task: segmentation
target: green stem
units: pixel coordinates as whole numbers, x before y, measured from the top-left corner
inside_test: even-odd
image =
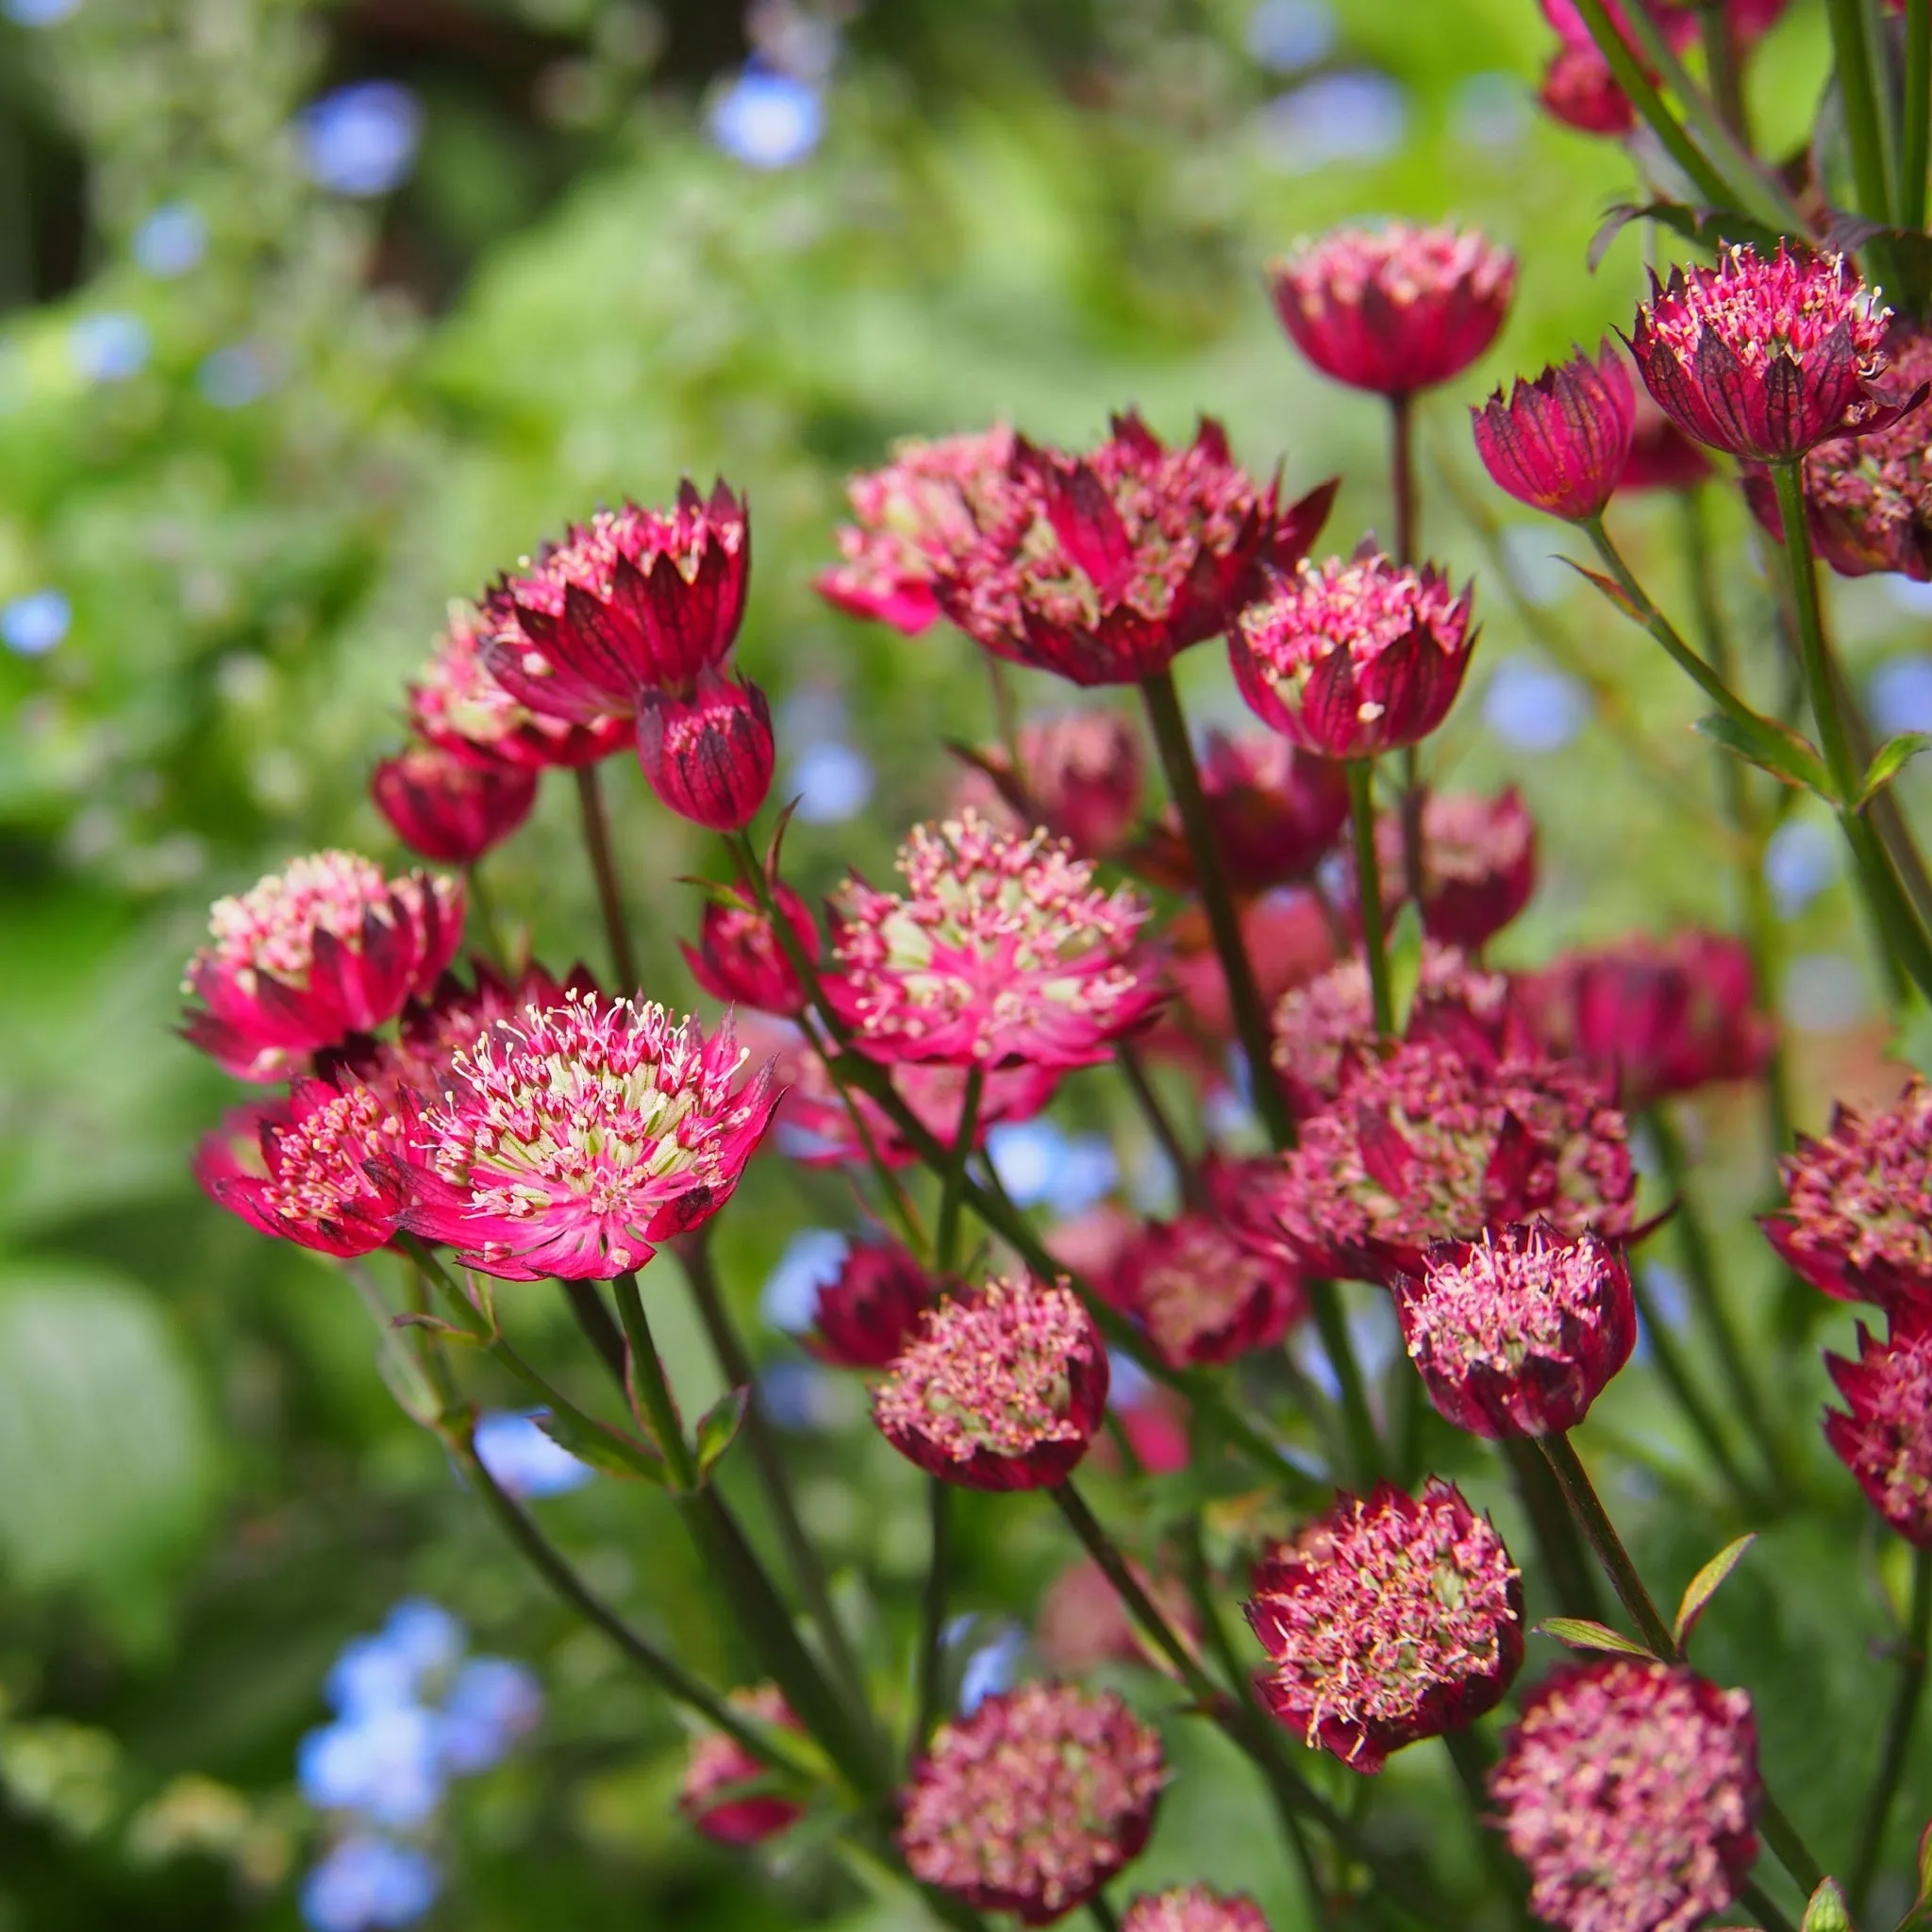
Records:
[[[1825,0],[1858,213],[1882,227],[1891,225],[1893,218],[1884,143],[1878,88],[1862,0]]]
[[[1354,1480],[1369,1485],[1385,1471],[1386,1459],[1348,1329],[1345,1311],[1336,1283],[1316,1280],[1306,1287],[1324,1353],[1338,1386],[1344,1429],[1349,1447]]]
[[[579,1329],[621,1388],[625,1381],[625,1339],[594,1282],[581,1279],[563,1279],[559,1281]]]
[[[967,1074],[954,1143],[943,1178],[935,1257],[937,1271],[943,1276],[952,1276],[958,1270],[961,1204],[968,1165],[973,1152],[985,1083],[985,1070],[975,1064]]]
[[[1103,1932],[1120,1932],[1121,1921],[1102,1892],[1095,1892],[1087,1902],[1087,1910],[1094,1924]]]
[[[1748,1880],[1740,1887],[1740,1898],[1764,1932],[1795,1932],[1790,1920],[1756,1883]]]
[[[602,919],[616,976],[615,991],[626,997],[637,992],[640,984],[635,956],[624,908],[613,857],[608,814],[595,764],[579,765],[575,772],[586,851],[593,875]]]
[[[1116,1045],[1115,1058],[1141,1112],[1161,1151],[1174,1170],[1177,1189],[1185,1206],[1198,1212],[1208,1207],[1197,1166],[1189,1157],[1173,1122],[1153,1085],[1142,1061],[1131,1042],[1124,1041]]]
[[[1372,993],[1373,1015],[1376,1035],[1386,1043],[1393,1035],[1392,997],[1375,835],[1372,760],[1349,759],[1345,764],[1353,833],[1359,916]]]
[[[641,1422],[650,1430],[663,1457],[674,1491],[691,1492],[699,1487],[699,1471],[653,1339],[635,1272],[627,1272],[616,1276],[615,1287],[619,1314],[628,1345],[628,1385]]]
[[[1506,1437],[1498,1445],[1509,1464],[1516,1488],[1561,1614],[1602,1622],[1604,1608],[1597,1581],[1554,1475],[1529,1439]]]
[[[1696,1381],[1686,1357],[1639,1271],[1632,1270],[1633,1293],[1659,1375],[1719,1470],[1739,1506],[1748,1514],[1756,1514],[1764,1502],[1740,1468],[1717,1415]]]
[[[1866,1803],[1856,1853],[1850,1867],[1847,1898],[1854,1924],[1861,1919],[1881,1856],[1888,1823],[1905,1770],[1926,1678],[1928,1640],[1932,1640],[1932,1549],[1914,1550],[1910,1603],[1897,1652],[1898,1676],[1887,1723],[1878,1769]]]
[[[1491,1824],[1487,1780],[1491,1759],[1481,1736],[1473,1728],[1465,1727],[1444,1732],[1441,1740],[1468,1803],[1481,1857],[1489,1869],[1493,1882],[1511,1902],[1519,1924],[1526,1924],[1524,1906],[1526,1891],[1525,1875]]]
[[[1900,141],[1901,156],[1897,192],[1899,226],[1908,231],[1920,231],[1925,226],[1927,205],[1928,144],[1932,140],[1932,0],[1906,0],[1906,41]],[[1914,291],[1923,301],[1924,289]]]
[[[1724,0],[1698,0],[1700,37],[1710,79],[1713,103],[1724,124],[1741,147],[1750,148],[1750,131],[1742,89],[1738,45],[1729,26]]]
[[[953,1560],[953,1512],[951,1486],[937,1476],[926,1478],[930,1535],[930,1562],[923,1596],[914,1714],[906,1750],[908,1768],[917,1766],[939,1717],[943,1640]]]
[[[494,900],[485,882],[481,859],[472,861],[466,869],[466,882],[468,902],[482,930],[484,948],[491,962],[508,974],[512,974],[514,971],[503,940]]]
[[[1248,1061],[1254,1108],[1276,1149],[1292,1143],[1293,1127],[1284,1093],[1273,1074],[1271,1030],[1224,866],[1172,673],[1164,671],[1141,683],[1144,706],[1193,864],[1196,882],[1228,992],[1238,1038]]]

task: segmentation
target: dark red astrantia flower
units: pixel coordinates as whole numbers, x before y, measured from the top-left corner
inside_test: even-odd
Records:
[[[491,767],[459,758],[439,746],[416,745],[378,764],[371,778],[371,797],[400,838],[416,853],[441,864],[469,865],[521,826],[535,804],[538,772],[508,765]]]
[[[1860,1324],[1857,1361],[1827,1355],[1825,1364],[1847,1409],[1827,1409],[1823,1427],[1830,1446],[1857,1479],[1875,1509],[1899,1535],[1919,1548],[1932,1548],[1932,1311],[1909,1305],[1892,1315],[1882,1345]]]
[[[1121,1932],[1269,1932],[1267,1922],[1257,1906],[1249,1898],[1225,1896],[1200,1886],[1189,1886],[1136,1898],[1121,1921]]]
[[[1574,523],[1599,516],[1617,486],[1625,466],[1635,425],[1635,391],[1620,351],[1606,341],[1594,360],[1580,352],[1563,365],[1550,366],[1530,382],[1518,378],[1507,401],[1500,387],[1485,406],[1471,412],[1477,453],[1495,484],[1522,503]]]
[[[1140,812],[1144,784],[1141,742],[1129,719],[1113,709],[1091,708],[1027,722],[1017,734],[1018,770],[1004,747],[991,747],[971,755],[972,762],[1016,818],[1015,830],[1041,824],[1091,858],[1110,858],[1131,831]]]
[[[1424,802],[1421,825],[1422,918],[1424,933],[1432,940],[1476,953],[1525,908],[1537,883],[1535,824],[1516,788],[1510,787],[1493,797],[1469,793],[1428,793]],[[1391,813],[1377,819],[1378,868],[1386,895],[1396,905],[1405,892],[1404,834],[1399,816]]]
[[[889,1369],[919,1333],[925,1315],[938,1300],[938,1284],[905,1248],[891,1242],[853,1244],[836,1279],[818,1288],[812,1330],[803,1337],[805,1347],[830,1365],[859,1370]]]
[[[1620,140],[1636,128],[1636,110],[1600,51],[1593,44],[1583,46],[1561,45],[1551,57],[1538,90],[1538,101],[1553,119],[1580,132]]]
[[[689,698],[653,688],[638,698],[637,739],[641,768],[660,801],[678,815],[713,831],[734,831],[744,827],[761,808],[769,790],[776,758],[767,701],[757,685],[727,677],[708,667],[698,673],[693,692]]]
[[[697,946],[679,941],[679,948],[698,986],[720,1002],[782,1017],[797,1017],[807,1005],[804,990],[763,909],[736,893],[729,902],[708,901],[701,917]],[[821,938],[808,906],[787,884],[772,881],[773,898],[808,960],[818,959]]]
[[[755,1846],[789,1828],[804,1813],[801,1804],[784,1793],[758,1788],[770,1782],[770,1770],[735,1739],[722,1732],[707,1731],[691,1740],[679,1788],[677,1806],[697,1831],[718,1842],[739,1848]],[[769,1728],[803,1731],[782,1693],[774,1684],[731,1691],[727,1700],[736,1710]]]
[[[1174,1367],[1226,1363],[1248,1352],[1275,1345],[1307,1308],[1300,1272],[1281,1257],[1250,1251],[1213,1215],[1191,1211],[1171,1222],[1144,1225],[1101,1286],[1106,1297],[1143,1329],[1163,1360]]]

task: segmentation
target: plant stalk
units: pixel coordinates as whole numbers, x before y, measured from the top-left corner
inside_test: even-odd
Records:
[[[1878,1768],[1865,1807],[1856,1853],[1849,1868],[1847,1901],[1855,1924],[1862,1918],[1882,1852],[1887,1825],[1904,1774],[1926,1679],[1928,1640],[1932,1640],[1932,1551],[1922,1548],[1914,1550],[1910,1601],[1898,1652],[1898,1674],[1886,1726]]]
[[[594,879],[602,919],[616,977],[615,991],[624,997],[636,993],[640,984],[636,959],[625,912],[614,861],[608,813],[596,767],[589,763],[575,770],[585,846]]]
[[[908,1769],[916,1768],[939,1717],[944,1631],[953,1561],[953,1502],[951,1487],[939,1477],[927,1476],[927,1495],[930,1530],[930,1562],[923,1597],[913,1720],[907,1745]]]
[[[1378,1039],[1387,1043],[1393,1036],[1392,996],[1375,835],[1372,761],[1366,758],[1347,760],[1345,767],[1352,823],[1359,918],[1371,987],[1374,1023]]]

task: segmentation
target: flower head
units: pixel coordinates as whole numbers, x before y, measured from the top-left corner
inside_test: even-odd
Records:
[[[794,1018],[806,1007],[805,991],[763,909],[739,896],[730,902],[708,901],[701,917],[697,946],[680,941],[679,948],[698,986],[721,1003]],[[780,880],[771,882],[774,900],[808,959],[817,959],[821,939],[810,910],[797,893]]]
[[[1452,380],[1484,354],[1500,328],[1515,288],[1516,259],[1477,231],[1394,223],[1377,230],[1341,228],[1296,249],[1268,271],[1279,319],[1300,351],[1323,374],[1351,387],[1393,396],[1410,394]]]
[[[864,1052],[877,1058],[992,1068],[1022,1063],[1061,1068],[1095,1063],[1110,1055],[1113,1042],[1147,1021],[1163,995],[1148,965],[1136,956],[1135,939],[1148,913],[1144,902],[1123,888],[1105,894],[1091,884],[1091,866],[1042,830],[1024,837],[1000,832],[969,809],[956,821],[915,827],[897,860],[908,890],[903,895],[877,891],[856,877],[848,880],[835,904],[834,950],[841,974],[826,983]]]
[[[1431,1244],[1420,1276],[1398,1275],[1391,1284],[1404,1341],[1437,1410],[1454,1424],[1485,1439],[1559,1434],[1580,1424],[1593,1400],[1629,1358],[1637,1336],[1637,1317],[1628,1268],[1619,1250],[1588,1232],[1567,1240],[1541,1222],[1507,1224],[1472,1241]]]
[[[708,1039],[694,1020],[674,1022],[662,1008],[571,991],[560,1004],[497,1024],[457,1057],[444,1098],[426,1109],[408,1155],[410,1231],[449,1244],[466,1264],[507,1279],[609,1278],[643,1266],[658,1241],[700,1224],[729,1197],[776,1104],[769,1064],[745,1082],[737,1078],[745,1059],[727,1023]]]
[[[758,686],[723,675],[707,666],[697,673],[694,693],[687,697],[654,688],[641,692],[638,701],[638,748],[642,770],[660,801],[678,815],[713,831],[736,831],[747,824],[762,806],[770,788],[776,755],[767,702]]]
[[[586,765],[619,750],[630,734],[625,718],[604,715],[585,724],[541,714],[517,702],[491,674],[483,661],[483,627],[475,612],[461,606],[453,608],[446,630],[408,693],[408,722],[419,738],[453,756],[491,768],[505,765],[529,771]]]
[[[1249,1351],[1274,1346],[1307,1311],[1306,1295],[1299,1270],[1277,1255],[1264,1255],[1245,1246],[1213,1215],[1189,1211],[1171,1223],[1147,1223],[1102,1285],[1107,1299],[1142,1327],[1162,1358],[1174,1367],[1230,1362]]]
[[[891,463],[849,479],[846,490],[856,520],[837,532],[842,562],[820,575],[815,586],[827,601],[856,616],[883,622],[911,637],[929,627],[941,614],[932,585],[938,565],[972,551],[983,526],[995,525],[1018,493],[1010,472],[1017,440],[1009,427],[999,424],[988,430],[927,441],[910,440],[894,444]]]
[[[585,724],[610,715],[633,717],[646,691],[690,695],[701,670],[718,664],[729,651],[742,618],[749,562],[749,531],[744,505],[720,481],[707,500],[686,480],[674,508],[658,511],[628,504],[621,511],[600,511],[493,587],[485,600],[484,665],[510,695],[531,711]]]
[[[1458,597],[1433,565],[1416,571],[1371,553],[1301,565],[1293,575],[1274,577],[1268,594],[1243,610],[1229,640],[1232,667],[1242,695],[1257,717],[1302,749],[1329,759],[1364,758],[1414,744],[1439,726],[1459,691],[1474,641],[1468,590]]]
[[[917,1336],[939,1293],[938,1285],[911,1255],[896,1243],[853,1244],[836,1279],[818,1288],[813,1330],[804,1337],[805,1345],[822,1360],[846,1369],[888,1369]]]
[[[1042,1598],[1034,1633],[1034,1644],[1045,1665],[1061,1675],[1083,1678],[1106,1663],[1144,1664],[1151,1662],[1167,1669],[1131,1618],[1112,1582],[1091,1557],[1082,1557],[1058,1574]],[[1130,1560],[1129,1571],[1172,1627],[1191,1644],[1199,1641],[1198,1617],[1185,1586],[1174,1575],[1152,1575]]]
[[[1932,1548],[1932,1311],[1911,1305],[1892,1314],[1882,1345],[1860,1324],[1857,1361],[1827,1355],[1826,1366],[1847,1409],[1827,1409],[1823,1425],[1828,1443],[1862,1487],[1874,1508],[1900,1536],[1920,1548]]]
[[[1911,1302],[1932,1307],[1932,1088],[1915,1078],[1894,1108],[1865,1119],[1840,1107],[1824,1138],[1799,1136],[1796,1149],[1778,1163],[1787,1206],[1762,1223],[1767,1237],[1789,1267],[1815,1289],[1839,1300],[1871,1302],[1890,1309]]]
[[[1122,844],[1138,816],[1144,786],[1140,741],[1128,720],[1113,709],[1091,708],[1027,723],[1018,733],[1018,770],[1003,748],[974,755],[974,764],[1020,821],[1020,829],[1039,823],[1084,856],[1106,858]]]
[[[677,1806],[700,1834],[732,1847],[752,1847],[788,1829],[802,1814],[803,1807],[794,1800],[776,1791],[757,1789],[770,1778],[768,1769],[735,1739],[721,1731],[708,1731],[692,1740],[680,1783]],[[737,1711],[770,1729],[801,1730],[782,1692],[774,1684],[732,1691],[727,1700]]]
[[[1038,1489],[1058,1483],[1079,1463],[1103,1417],[1108,1384],[1108,1358],[1092,1318],[1071,1289],[1029,1279],[995,1279],[974,1294],[943,1301],[929,1313],[918,1337],[906,1347],[874,1398],[874,1419],[893,1446],[926,1473],[974,1488],[992,1490]]]
[[[1562,45],[1552,55],[1538,91],[1537,100],[1555,120],[1580,132],[1621,140],[1632,132],[1636,125],[1635,108],[1600,51],[1592,44],[1583,46]]]
[[[1281,512],[1274,485],[1259,485],[1234,463],[1220,425],[1204,420],[1191,444],[1170,450],[1132,413],[1115,419],[1110,439],[1083,458],[1019,442],[1012,461],[1015,494],[980,530],[979,542],[937,565],[934,591],[951,620],[993,654],[1057,674],[1083,686],[1138,682],[1167,668],[1179,651],[1223,632],[1256,589],[1263,563],[1289,565],[1302,556],[1326,516],[1330,488]]]
[[[1887,313],[1840,257],[1794,253],[1781,241],[1775,256],[1765,261],[1750,246],[1726,246],[1716,267],[1677,268],[1640,311],[1629,343],[1646,386],[1666,415],[1695,441],[1760,462],[1790,461],[1829,439],[1869,434],[1890,426],[1924,397],[1923,389],[1901,400],[1882,395],[1875,385],[1884,369]]]
[[[1122,1932],[1270,1932],[1259,1907],[1249,1898],[1225,1896],[1197,1885],[1138,1897],[1122,1919]]]
[[[1487,1516],[1476,1516],[1455,1485],[1432,1477],[1416,1499],[1384,1482],[1366,1499],[1342,1494],[1330,1512],[1257,1563],[1245,1616],[1270,1659],[1257,1686],[1276,1719],[1359,1772],[1377,1773],[1391,1750],[1464,1726],[1498,1705],[1521,1666],[1524,1645],[1521,1576]]]
[[[1591,1230],[1610,1239],[1629,1231],[1635,1183],[1625,1124],[1596,1075],[1574,1062],[1512,1056],[1489,1063],[1463,1044],[1424,1039],[1356,1064],[1332,1104],[1303,1123],[1299,1145],[1282,1158],[1269,1184],[1257,1183],[1241,1224],[1245,1235],[1259,1227],[1287,1243],[1311,1270],[1374,1280],[1398,1271],[1418,1274],[1431,1241],[1474,1240],[1495,1224],[1543,1217],[1565,1237]]]
[[[1425,935],[1441,943],[1477,951],[1522,912],[1534,891],[1536,880],[1536,826],[1516,788],[1510,787],[1492,798],[1472,793],[1429,793],[1424,801],[1421,825],[1422,920]],[[1400,817],[1390,813],[1377,821],[1377,857],[1385,891],[1398,894],[1403,888],[1404,841]]]
[[[1742,1690],[1723,1690],[1682,1667],[1621,1657],[1571,1668],[1543,1682],[1526,1700],[1490,1783],[1510,1848],[1531,1874],[1531,1910],[1557,1932],[1688,1932],[1732,1903],[1748,1875],[1757,1849],[1753,1827],[1760,1794],[1751,1702]]]
[[[912,1875],[987,1911],[1012,1911],[1028,1926],[1049,1924],[1080,1906],[1136,1857],[1145,1844],[1166,1774],[1159,1738],[1116,1696],[1035,1682],[987,1698],[970,1717],[941,1725],[904,1798],[898,1840]]]
[[[331,849],[292,861],[242,894],[217,901],[210,912],[210,940],[188,963],[184,990],[200,1002],[185,1014],[183,1034],[229,1072],[246,1079],[273,1080],[304,1064],[310,1055],[393,1019],[412,993],[426,992],[451,960],[462,935],[463,890],[457,879],[415,873],[389,881],[373,860]]]
[[[1518,377],[1507,402],[1500,387],[1482,408],[1471,410],[1477,453],[1496,486],[1523,503],[1565,520],[1582,521],[1601,514],[1623,475],[1635,425],[1635,391],[1620,352],[1606,341],[1594,361],[1580,352],[1563,365],[1548,367],[1529,383]]]
[[[491,768],[437,746],[423,743],[377,764],[369,787],[374,802],[404,842],[420,855],[443,864],[469,865],[521,826],[535,804],[537,771],[506,765]]]
[[[396,1232],[405,1203],[404,1191],[386,1165],[408,1133],[410,1121],[366,1086],[298,1077],[287,1099],[239,1108],[201,1142],[193,1162],[195,1177],[208,1197],[263,1233],[343,1258],[365,1254],[387,1243]]]

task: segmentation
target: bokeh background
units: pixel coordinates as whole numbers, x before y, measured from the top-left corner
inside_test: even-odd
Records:
[[[1336,546],[1388,520],[1379,407],[1321,384],[1281,341],[1260,281],[1267,258],[1337,220],[1394,214],[1475,220],[1522,253],[1518,308],[1489,361],[1423,411],[1424,544],[1479,583],[1486,640],[1436,766],[1454,784],[1520,783],[1544,826],[1544,883],[1504,957],[1533,964],[1566,943],[1736,914],[1708,754],[1670,669],[1554,558],[1565,535],[1491,491],[1469,451],[1464,405],[1628,316],[1652,241],[1634,225],[1585,266],[1606,209],[1638,193],[1628,157],[1541,119],[1531,94],[1550,37],[1526,0],[0,0],[0,1932],[297,1924],[299,1882],[339,1831],[296,1767],[338,1652],[410,1597],[445,1606],[479,1650],[521,1662],[547,1708],[498,1765],[438,1790],[400,1834],[439,1868],[430,1924],[493,1929],[914,1923],[808,1843],[771,1875],[706,1845],[669,1814],[684,1738],[673,1717],[525,1578],[385,1388],[368,1309],[322,1258],[257,1239],[193,1191],[186,1154],[232,1094],[173,1033],[179,972],[213,898],[324,842],[400,856],[362,791],[447,606],[599,502],[663,500],[686,472],[750,491],[758,557],[741,662],[775,700],[794,877],[823,889],[852,862],[882,871],[898,832],[948,793],[939,740],[985,726],[985,688],[971,648],[943,629],[911,644],[833,615],[808,587],[831,553],[843,477],[901,436],[1012,420],[1038,438],[1085,442],[1130,402],[1169,436],[1215,412],[1252,467],[1283,462],[1294,491],[1341,472]],[[771,1358],[770,1396],[794,1431],[809,1517],[888,1628],[916,1590],[925,1541],[918,1480],[869,1437],[859,1400],[780,1340],[851,1208],[838,1185],[766,1162],[719,1233],[725,1277]],[[1709,1620],[1708,1667],[1754,1682],[1772,1755],[1812,1773],[1823,1838],[1843,1837],[1815,1754],[1845,1709],[1875,1709],[1884,1602],[1860,1507],[1840,1482],[1838,1524],[1775,1532]],[[1874,1000],[1827,828],[1797,812],[1763,857],[1789,956],[1774,998],[1793,1031],[1800,1124],[1896,1076],[1876,1058]],[[658,1501],[599,1480],[540,1505],[600,1589],[726,1677],[717,1615]],[[985,1681],[1014,1666],[1034,1605],[1067,1555],[1048,1511],[968,1498],[959,1662]],[[1149,1870],[1251,1884],[1287,1927],[1299,1910],[1243,1775],[1183,1735],[1184,1765]],[[619,846],[655,993],[692,1003],[677,953],[707,854],[619,759],[609,767]],[[1674,1578],[1715,1546],[1691,1457],[1640,1372],[1611,1400],[1640,1543]],[[1844,651],[1883,730],[1932,725],[1931,606],[1908,586],[1836,586]],[[567,787],[490,866],[493,891],[558,965],[597,942]],[[1050,1208],[1137,1189],[1130,1127],[1110,1153],[1077,1091],[1013,1158]],[[1763,1177],[1748,1104],[1696,1122],[1740,1295],[1769,1295],[1767,1264],[1742,1217]],[[1755,112],[1773,150],[1802,140],[1826,63],[1822,7],[1799,0],[1757,64]],[[1741,508],[1710,492],[1724,606],[1770,687],[1771,598]],[[1661,596],[1684,607],[1681,536],[1669,505],[1637,503],[1619,528]],[[711,1374],[666,1259],[663,1327],[691,1401]],[[1182,667],[1199,717],[1236,715],[1224,660],[1207,648]],[[558,1365],[571,1359],[561,1303],[517,1313]],[[1816,1406],[1815,1353],[1795,1347],[1780,1399]],[[369,1875],[393,1909],[423,1874]]]

